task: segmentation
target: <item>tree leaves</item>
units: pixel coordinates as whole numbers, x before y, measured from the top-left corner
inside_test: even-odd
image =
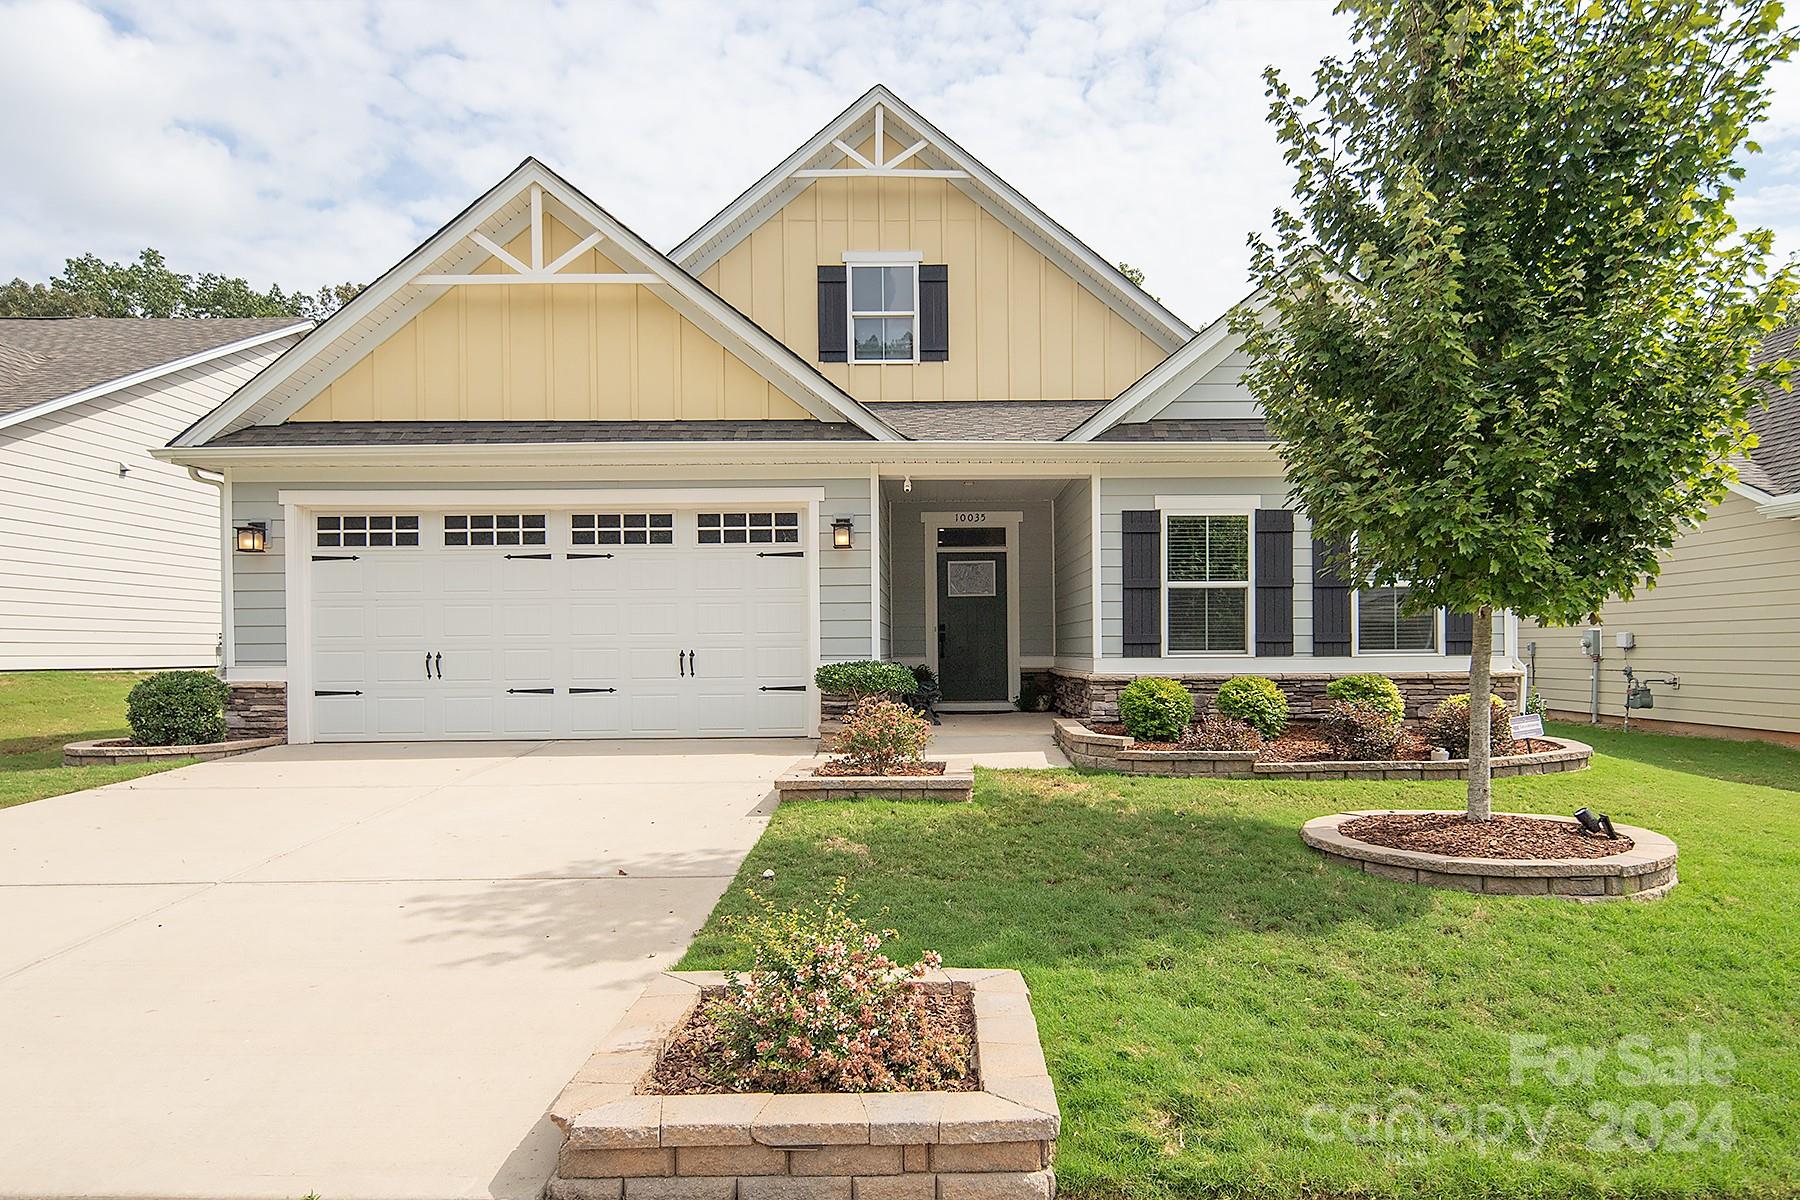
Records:
[[[361,291],[360,285],[346,284],[323,287],[313,293],[286,293],[279,285],[261,293],[241,278],[208,273],[196,277],[174,273],[158,250],[145,249],[133,263],[109,263],[90,253],[66,260],[63,272],[45,285],[18,278],[0,287],[0,317],[92,316],[105,317],[241,317],[294,316],[321,320]]]

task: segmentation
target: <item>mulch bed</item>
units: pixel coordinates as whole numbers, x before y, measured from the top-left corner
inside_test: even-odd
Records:
[[[1312,728],[1300,726],[1289,730],[1276,739],[1265,744],[1260,756],[1264,761],[1294,763],[1348,761]],[[1405,730],[1391,759],[1400,761],[1428,761],[1432,747],[1416,732]],[[1494,756],[1540,752],[1555,749],[1554,743],[1532,739],[1524,739],[1505,744],[1496,744],[1492,752]],[[1136,741],[1132,748],[1140,750],[1179,750],[1196,748],[1186,743]],[[1130,736],[1129,731],[1119,723],[1088,723],[1086,727],[1095,733],[1112,736]]]
[[[713,1083],[704,1066],[716,1058],[717,1031],[706,1015],[705,1001],[724,995],[724,988],[707,988],[702,1001],[675,1034],[638,1090],[643,1094],[670,1095],[729,1094],[740,1090]],[[975,1027],[972,994],[968,988],[938,985],[921,987],[927,1011],[926,1028],[935,1036],[961,1036],[970,1053],[963,1079],[946,1082],[936,1091],[978,1091],[979,1083],[974,1059]]]
[[[1463,813],[1385,814],[1360,817],[1340,824],[1338,833],[1374,845],[1455,857],[1493,859],[1598,859],[1622,853],[1632,848],[1632,840],[1623,836],[1611,839],[1586,835],[1573,821],[1496,815],[1486,822],[1470,822]]]
[[[873,776],[840,760],[832,760],[813,769],[814,776],[843,777],[900,778],[907,777],[940,776],[944,774],[947,764],[942,761],[930,760],[909,764],[902,764],[878,776]]]

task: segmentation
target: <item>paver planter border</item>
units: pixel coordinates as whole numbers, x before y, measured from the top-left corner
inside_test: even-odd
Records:
[[[1614,829],[1634,842],[1631,850],[1599,859],[1495,859],[1455,857],[1376,845],[1339,833],[1340,824],[1362,816],[1436,811],[1377,809],[1334,814],[1309,820],[1301,829],[1302,840],[1333,863],[1389,879],[1427,886],[1487,894],[1553,896],[1590,902],[1659,899],[1677,884],[1678,848],[1672,840],[1654,831],[1620,824]],[[1509,814],[1537,820],[1565,820],[1542,814]]]
[[[80,741],[66,744],[63,749],[63,766],[82,766],[142,764],[189,757],[204,760],[224,758],[285,744],[285,736],[228,740],[197,745],[151,746],[136,745],[117,739]]]
[[[971,770],[960,771],[948,769],[938,775],[902,776],[822,776],[813,774],[811,765],[777,778],[775,785],[779,798],[784,802],[791,799],[841,799],[850,798],[967,801],[972,799],[974,778]]]
[[[970,988],[975,1017],[977,1092],[655,1095],[639,1091],[661,1052],[701,999],[703,989],[724,984],[722,972],[665,972],[653,981],[550,1108],[551,1119],[565,1134],[556,1172],[545,1188],[549,1200],[1051,1200],[1055,1192],[1052,1162],[1061,1117],[1022,976],[1014,970],[948,969],[928,975],[928,984]]]
[[[1256,752],[1219,752],[1135,749],[1135,740],[1128,736],[1096,733],[1074,719],[1057,720],[1054,739],[1077,766],[1136,774],[1322,780],[1466,780],[1469,760],[1455,759],[1440,761],[1408,760],[1286,762],[1260,760]],[[1494,757],[1491,772],[1497,778],[1558,773],[1586,768],[1592,755],[1592,746],[1570,739],[1547,737],[1539,740],[1554,743],[1554,749]]]

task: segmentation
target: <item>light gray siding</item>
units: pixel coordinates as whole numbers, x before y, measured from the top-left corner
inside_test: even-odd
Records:
[[[433,480],[379,485],[397,490],[513,490],[537,486],[549,488],[590,487],[597,489],[661,487],[685,489],[742,485],[747,492],[758,486],[822,487],[826,496],[821,506],[818,550],[820,566],[820,655],[826,661],[868,658],[870,654],[875,607],[871,577],[873,510],[867,477],[776,481],[668,480],[569,481],[511,480],[474,483]],[[235,659],[240,667],[280,666],[286,663],[284,551],[287,534],[277,496],[281,490],[358,486],[339,482],[291,480],[276,482],[235,482],[231,491],[235,524],[257,519],[269,523],[268,553],[233,555]],[[831,548],[830,520],[849,515],[859,533],[851,551]]]
[[[1249,355],[1240,348],[1233,352],[1194,383],[1173,398],[1161,410],[1144,412],[1132,419],[1142,421],[1156,418],[1177,419],[1219,419],[1261,416],[1261,408],[1241,382],[1242,373],[1251,365]]]
[[[1090,661],[1093,657],[1093,549],[1093,487],[1090,479],[1077,479],[1068,484],[1054,501],[1055,527],[1054,542],[1055,648],[1059,661]]]
[[[943,502],[907,502],[891,504],[890,542],[892,553],[889,591],[892,614],[892,640],[889,655],[896,660],[923,662],[927,654],[926,588],[933,585],[927,574],[927,550],[922,513],[945,509]],[[1020,654],[1022,659],[1047,659],[1055,653],[1053,598],[1054,592],[1051,505],[1048,501],[1012,503],[996,502],[986,507],[1022,513],[1018,539]]]

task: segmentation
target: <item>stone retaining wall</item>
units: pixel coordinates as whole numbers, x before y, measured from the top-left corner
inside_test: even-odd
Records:
[[[165,746],[136,745],[127,740],[113,739],[74,742],[64,746],[62,760],[64,766],[136,765],[188,758],[207,760],[229,757],[286,743],[284,737],[233,739],[204,744]]]
[[[1056,710],[1064,715],[1106,723],[1118,721],[1117,696],[1138,675],[1093,673],[1054,670]],[[1409,718],[1422,719],[1440,700],[1469,692],[1467,672],[1412,672],[1389,675],[1402,693]],[[1282,672],[1268,675],[1287,696],[1292,720],[1304,722],[1322,719],[1328,703],[1325,690],[1330,681],[1346,673],[1312,672]],[[1233,674],[1171,674],[1194,696],[1197,712],[1207,711],[1220,686]],[[1515,712],[1522,710],[1524,677],[1522,672],[1496,671],[1493,683],[1494,693],[1502,697]]]
[[[1380,813],[1430,810],[1366,810],[1316,818],[1302,827],[1301,836],[1306,844],[1323,853],[1328,862],[1388,879],[1439,888],[1483,894],[1553,896],[1592,902],[1628,899],[1648,900],[1663,897],[1677,882],[1678,849],[1671,839],[1649,830],[1623,825],[1614,826],[1617,832],[1633,840],[1632,850],[1599,859],[1499,859],[1459,858],[1375,845],[1340,834],[1339,825],[1358,817]],[[1535,814],[1517,814],[1545,820],[1564,820]]]
[[[227,682],[228,693],[225,708],[228,736],[235,738],[259,738],[276,737],[285,742],[287,733],[286,688],[285,682]]]
[[[684,1024],[705,987],[719,986],[724,976],[707,972],[667,972],[656,979],[552,1106],[551,1118],[566,1134],[556,1173],[545,1188],[547,1200],[1051,1200],[1056,1191],[1052,1163],[1061,1120],[1022,978],[1017,971],[947,970],[934,975],[936,985],[970,988],[976,1016],[978,1091],[850,1094],[785,1094],[651,1095],[638,1090],[669,1038]]]
[[[882,776],[815,775],[810,766],[777,778],[775,785],[780,800],[865,798],[872,799],[966,801],[972,799],[974,777],[971,770],[958,771],[947,769],[940,775]]]
[[[1219,752],[1191,750],[1138,750],[1132,737],[1095,733],[1076,721],[1059,719],[1054,722],[1054,740],[1073,764],[1082,767],[1139,774],[1249,778],[1254,775],[1257,755],[1255,751]]]

